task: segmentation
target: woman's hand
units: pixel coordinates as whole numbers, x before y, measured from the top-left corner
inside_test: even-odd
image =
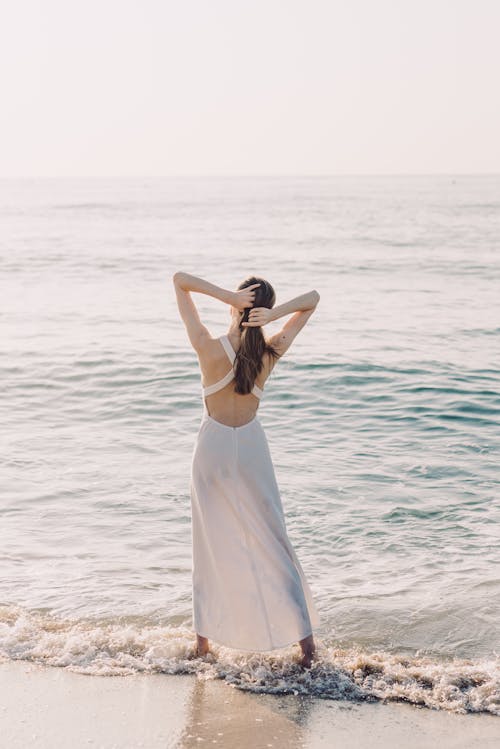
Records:
[[[255,326],[262,326],[271,321],[272,319],[272,312],[270,308],[262,307],[257,307],[250,310],[248,318],[248,322],[241,322],[242,326],[246,326],[250,327]]]
[[[252,307],[255,296],[254,288],[260,286],[260,283],[255,283],[233,293],[231,303],[235,308],[241,311],[248,307]]]

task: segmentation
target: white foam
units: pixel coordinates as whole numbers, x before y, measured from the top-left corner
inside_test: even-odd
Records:
[[[415,704],[462,713],[483,711],[500,716],[500,665],[497,658],[480,661],[432,658],[421,655],[405,656],[384,651],[368,652],[356,647],[341,649],[317,638],[317,661],[311,669],[305,670],[299,664],[300,649],[297,645],[266,653],[243,653],[211,643],[211,652],[203,658],[194,657],[195,637],[192,630],[184,626],[159,626],[146,620],[118,621],[88,619],[76,620],[62,619],[46,613],[34,612],[14,606],[0,607],[0,654],[3,659],[25,660],[87,674],[124,675],[141,672],[192,673],[201,679],[221,679],[240,689],[260,693],[315,695],[324,699],[365,700],[400,700]]]

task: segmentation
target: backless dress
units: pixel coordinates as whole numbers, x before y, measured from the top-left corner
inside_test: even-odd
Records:
[[[265,651],[287,646],[304,638],[319,626],[319,617],[310,588],[294,549],[288,537],[280,494],[265,432],[257,416],[242,426],[233,427],[220,422],[209,416],[205,397],[218,391],[234,378],[233,366],[236,354],[228,338],[226,334],[218,339],[226,352],[232,368],[220,381],[202,388],[203,413],[192,456],[191,471],[192,602],[193,624],[195,632],[221,645],[240,650]],[[255,384],[252,392],[260,399],[264,391]]]

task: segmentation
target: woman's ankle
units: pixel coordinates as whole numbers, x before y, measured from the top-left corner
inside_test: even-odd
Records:
[[[208,638],[197,634],[197,646],[196,648],[198,655],[204,655],[209,652],[209,643]]]
[[[303,655],[309,655],[313,656],[316,651],[316,646],[312,634],[299,641],[299,642]]]

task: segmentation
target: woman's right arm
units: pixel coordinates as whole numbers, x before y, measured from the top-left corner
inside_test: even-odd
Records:
[[[292,313],[292,317],[285,323],[280,331],[269,338],[269,343],[276,349],[281,357],[290,346],[296,336],[304,326],[315,310],[320,298],[319,292],[314,290],[294,298],[289,301],[270,309],[261,307],[250,309],[248,323],[241,323],[245,326],[262,326],[272,321]]]
[[[287,302],[284,303],[270,309],[269,321],[275,320],[295,312],[313,310],[319,301],[320,297],[319,293],[315,290],[311,291],[296,297]]]
[[[272,308],[262,307],[256,307],[249,310],[248,321],[241,324],[248,327],[257,326],[262,326],[270,322],[295,312],[299,313],[304,312],[313,311],[319,301],[320,296],[316,289],[294,298],[287,302]]]

